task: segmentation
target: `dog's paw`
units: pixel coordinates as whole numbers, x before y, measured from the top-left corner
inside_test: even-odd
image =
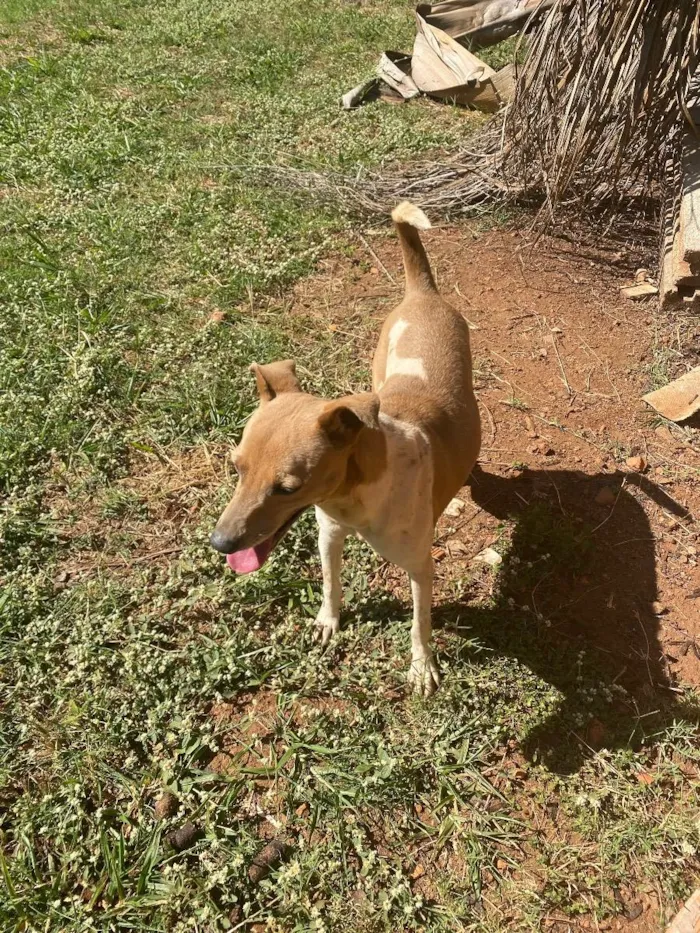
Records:
[[[320,612],[314,623],[314,630],[313,637],[315,641],[320,642],[321,646],[326,646],[333,636],[339,632],[339,619],[330,616]]]
[[[408,680],[416,694],[426,697],[430,696],[435,693],[440,684],[440,676],[438,668],[432,656],[425,656],[427,657],[417,658],[412,660],[408,675]]]

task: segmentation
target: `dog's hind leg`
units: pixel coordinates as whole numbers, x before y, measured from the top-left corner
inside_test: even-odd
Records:
[[[408,678],[415,692],[425,696],[433,694],[439,686],[440,682],[439,672],[433,656],[430,641],[432,632],[431,617],[432,589],[434,569],[432,557],[428,554],[424,563],[413,572],[409,571],[413,601],[413,620],[411,632],[412,650],[412,658]]]
[[[319,549],[322,567],[323,585],[323,596],[321,608],[315,621],[315,629],[314,638],[321,641],[321,645],[326,645],[339,628],[339,616],[342,597],[341,576],[340,578],[343,548],[349,529],[339,524],[320,508],[316,507],[316,515],[319,526]]]

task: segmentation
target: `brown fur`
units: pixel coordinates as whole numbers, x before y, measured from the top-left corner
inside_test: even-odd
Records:
[[[439,295],[417,230],[410,223],[396,222],[406,269],[406,297],[384,322],[373,362],[373,392],[328,402],[302,392],[291,360],[264,365],[252,364],[261,402],[246,428],[234,459],[241,477],[234,496],[220,518],[211,542],[221,550],[246,548],[275,533],[299,509],[350,494],[355,487],[375,481],[386,467],[385,441],[377,420],[377,411],[423,429],[430,442],[434,471],[433,510],[435,521],[467,477],[479,453],[480,423],[473,389],[468,325]],[[401,319],[410,325],[396,347],[401,357],[417,357],[423,361],[428,381],[396,373],[385,381],[389,334],[393,325]]]
[[[478,456],[481,438],[479,413],[473,390],[469,328],[465,321],[438,293],[418,232],[409,224],[397,223],[406,272],[406,297],[384,322],[373,362],[373,387],[379,394],[381,411],[394,418],[420,426],[430,438],[434,466],[433,515],[436,520],[468,476]],[[396,373],[385,381],[389,336],[392,328],[401,319],[410,325],[396,348],[401,357],[422,358],[428,381]]]
[[[369,393],[328,401],[303,393],[296,377],[294,361],[282,361],[266,365],[252,364],[261,403],[249,422],[233,459],[239,478],[235,494],[217,522],[212,544],[227,552],[251,546],[272,535],[299,510],[324,500],[341,488],[348,488],[372,475],[381,461],[382,440],[377,421],[379,401],[376,395]],[[370,463],[365,455],[361,463],[353,456],[360,434],[378,436],[370,445],[380,452],[379,459]]]

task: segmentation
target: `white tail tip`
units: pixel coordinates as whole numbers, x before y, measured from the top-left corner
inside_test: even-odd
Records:
[[[418,229],[423,230],[430,229],[431,225],[429,220],[423,211],[408,201],[404,201],[395,207],[391,214],[392,220],[396,223],[406,223]]]

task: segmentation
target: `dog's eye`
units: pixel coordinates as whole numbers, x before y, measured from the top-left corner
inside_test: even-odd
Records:
[[[276,483],[272,488],[273,495],[290,495],[296,492],[298,488],[290,488],[280,483]]]

